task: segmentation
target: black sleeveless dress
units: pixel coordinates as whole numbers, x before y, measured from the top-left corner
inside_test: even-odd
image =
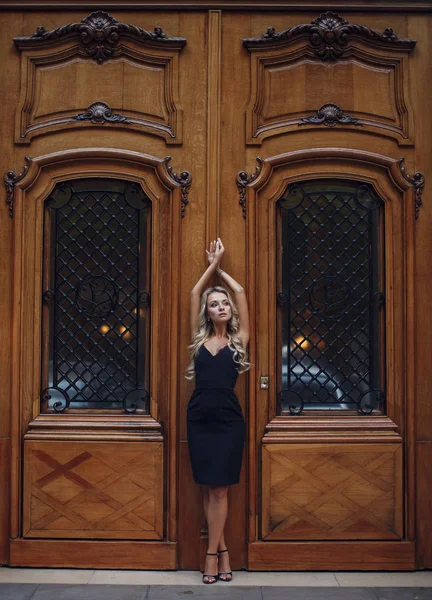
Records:
[[[241,408],[233,390],[238,376],[238,366],[233,360],[233,351],[227,346],[222,347],[215,356],[202,344],[195,359],[196,387],[187,406],[187,429],[190,459],[195,482],[200,485],[223,486],[239,483],[245,437],[245,424]]]

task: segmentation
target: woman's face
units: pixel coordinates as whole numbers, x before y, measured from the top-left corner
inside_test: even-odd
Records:
[[[227,323],[231,319],[232,313],[231,307],[228,298],[224,293],[220,292],[212,292],[207,299],[207,313],[209,318],[215,323]]]

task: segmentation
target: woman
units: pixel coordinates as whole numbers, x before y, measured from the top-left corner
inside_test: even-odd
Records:
[[[210,248],[207,252],[209,265],[191,292],[191,328],[192,332],[191,361],[188,370],[188,378],[196,377],[196,386],[187,408],[188,441],[192,468],[195,482],[204,486],[204,511],[208,527],[208,546],[202,583],[213,584],[218,580],[228,582],[232,579],[229,557],[224,535],[224,529],[228,508],[228,486],[239,482],[245,435],[245,424],[240,406],[233,390],[239,373],[250,369],[246,349],[249,339],[249,320],[247,303],[244,289],[233,278],[220,268],[224,247],[220,238],[210,244]],[[218,287],[205,289],[214,273],[231,289],[235,297],[235,304],[226,288]]]

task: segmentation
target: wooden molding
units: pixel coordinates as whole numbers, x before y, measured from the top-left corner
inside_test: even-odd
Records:
[[[143,416],[135,415],[126,421],[124,415],[101,414],[80,414],[77,410],[75,414],[70,412],[60,416],[51,414],[41,414],[29,424],[24,440],[62,440],[66,441],[79,440],[89,440],[100,441],[104,440],[145,441],[163,441],[161,424],[150,416]]]
[[[400,145],[412,145],[414,132],[413,112],[409,100],[407,53],[411,52],[417,42],[413,40],[398,38],[389,27],[382,33],[358,24],[350,24],[336,13],[328,12],[322,14],[310,24],[300,24],[280,32],[271,28],[260,38],[247,38],[242,41],[250,54],[251,68],[251,89],[250,102],[246,111],[246,143],[250,145],[260,145],[264,139],[277,135],[302,131],[307,132],[324,124],[361,133],[370,133],[395,139]],[[305,99],[301,91],[305,81],[313,82],[326,104],[318,108]],[[366,83],[369,92],[366,99],[362,90]],[[349,117],[339,112],[342,105]],[[310,115],[311,110],[318,110],[318,115]],[[334,87],[335,78],[341,83]],[[333,75],[328,77],[329,68]]]
[[[66,540],[22,539],[18,538],[10,540],[10,565],[12,566],[93,568],[117,569],[120,564],[124,568],[141,570],[146,569],[162,569],[173,570],[177,569],[177,544],[173,542],[145,541],[134,540],[133,542],[118,540],[113,541],[105,540],[98,541],[80,540]]]
[[[312,0],[305,0],[298,2],[291,0],[271,0],[265,3],[261,0],[251,0],[247,2],[242,0],[129,0],[122,5],[123,10],[134,9],[157,10],[187,10],[196,9],[235,11],[241,10],[248,12],[255,10],[266,11],[285,9],[304,10],[340,10],[340,1]],[[347,0],[343,6],[345,12],[352,11],[358,13],[359,10],[366,10],[373,13],[391,10],[400,13],[406,13],[432,12],[432,0],[415,0],[407,4],[405,0],[378,0],[372,4],[366,0]],[[79,7],[91,10],[98,8],[106,9],[109,4],[105,1],[95,0],[91,3],[87,0],[76,0],[72,2],[68,0],[5,0],[0,6],[0,10],[15,9],[25,10],[48,9],[75,10]],[[115,8],[119,8],[116,3]]]
[[[334,568],[335,556],[338,556],[337,569],[343,571],[356,571],[360,570],[369,571],[399,571],[415,569],[415,543],[402,541],[386,541],[338,542],[326,541],[302,542],[290,541],[289,543],[264,541],[248,543],[248,569],[252,570],[273,571],[330,571]]]
[[[340,0],[329,2],[325,0],[303,0],[303,2],[296,2],[292,0],[271,0],[265,4],[260,0],[251,0],[247,3],[243,0],[143,0],[129,0],[121,5],[124,10],[134,9],[155,10],[185,10],[198,9],[231,11],[240,10],[248,12],[255,10],[265,11],[285,9],[306,10],[340,10]],[[407,5],[406,0],[378,0],[372,4],[365,0],[347,0],[343,6],[345,12],[351,11],[356,13],[360,10],[366,10],[373,13],[391,10],[397,12],[406,14],[432,11],[432,0],[415,0]],[[97,0],[90,2],[86,0],[76,0],[72,2],[68,0],[5,0],[0,6],[0,10],[17,9],[24,10],[47,9],[76,10],[78,7],[91,10],[98,8],[105,9],[111,5],[105,1]],[[116,3],[115,8],[119,8]]]
[[[312,443],[335,442],[385,443],[402,441],[397,425],[385,415],[380,416],[372,415],[360,417],[364,420],[359,421],[359,415],[334,415],[330,416],[321,414],[315,416],[302,414],[294,417],[277,416],[266,425],[266,432],[262,440],[262,444],[287,443],[297,443],[308,441]]]
[[[222,16],[221,11],[210,10],[208,14],[208,32],[207,55],[208,75],[207,106],[207,183],[206,224],[206,240],[215,239],[219,234],[220,177],[220,147],[221,125],[220,119],[221,109],[221,83],[222,79],[221,64],[222,42]]]
[[[143,132],[163,138],[167,144],[181,144],[183,116],[178,97],[179,54],[186,43],[185,38],[169,38],[158,26],[152,34],[132,24],[120,23],[106,12],[98,11],[78,23],[71,23],[48,32],[41,28],[32,36],[13,38],[21,54],[21,92],[16,111],[15,124],[16,128],[15,143],[20,144],[29,144],[34,136],[62,130],[93,127],[114,127]],[[118,83],[110,88],[103,84],[107,77]],[[60,92],[66,87],[71,91],[66,96]],[[117,86],[123,86],[123,93],[119,96]],[[91,86],[79,84],[91,80]],[[122,85],[125,77],[129,85]]]

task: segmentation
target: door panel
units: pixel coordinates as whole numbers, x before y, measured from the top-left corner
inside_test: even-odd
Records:
[[[146,445],[144,453],[142,442],[117,443],[109,442],[44,442],[26,441],[24,452],[24,489],[25,493],[24,504],[23,535],[30,538],[117,539],[160,540],[164,538],[163,508],[163,440]]]
[[[93,540],[114,539],[162,541],[166,550],[159,555],[161,568],[174,568],[171,538],[176,535],[163,510],[170,503],[164,492],[171,463],[176,457],[167,450],[176,438],[175,408],[160,400],[171,395],[174,383],[162,367],[165,361],[174,360],[167,340],[175,338],[178,320],[171,294],[177,297],[177,283],[170,273],[177,270],[179,232],[182,212],[182,189],[164,160],[125,151],[80,149],[36,158],[17,190],[15,212],[15,248],[26,247],[17,257],[17,268],[26,284],[16,286],[15,328],[26,349],[25,355],[17,346],[16,367],[19,371],[16,402],[22,402],[23,432],[18,432],[19,414],[15,416],[16,438],[24,437],[23,522],[13,523],[19,537],[52,539],[52,552],[38,555],[38,561],[30,564],[51,564],[56,537]],[[67,218],[54,214],[59,234],[49,238],[57,250],[53,264],[55,285],[49,298],[57,312],[52,318],[53,339],[45,340],[49,329],[42,328],[43,276],[52,274],[49,268],[43,275],[43,231],[47,228],[45,201],[55,181],[69,182],[80,178],[85,191],[80,199],[65,185],[60,204],[68,206],[68,197],[78,202]],[[146,279],[136,263],[141,250],[136,242],[140,223],[132,218],[143,197],[151,200],[151,251],[141,255],[147,271],[151,270],[152,314],[145,324],[150,328],[150,384],[140,388],[140,377],[145,374],[145,345],[135,345],[124,339],[125,333],[140,339],[133,323],[134,310],[148,310],[139,304],[144,295],[147,300]],[[118,183],[119,176],[133,184],[133,191],[109,194],[88,189],[89,183],[111,178]],[[25,564],[26,547],[19,544],[14,548],[14,564]],[[150,568],[155,563],[149,548],[141,561]],[[42,356],[48,347],[50,369],[42,369]],[[72,270],[74,257],[69,256],[67,264],[58,258],[74,252],[77,266]],[[105,238],[113,235],[119,237],[119,243],[108,245]],[[125,220],[114,215],[119,208],[129,215]],[[140,273],[134,288],[132,272],[135,267]],[[123,565],[132,565],[130,553],[125,553]],[[107,555],[102,564],[116,566]],[[103,218],[107,205],[113,215]],[[67,564],[75,564],[72,550]],[[139,369],[129,368],[138,361],[142,362]],[[104,285],[99,284],[105,264]],[[121,248],[122,238],[127,246],[124,254]],[[116,351],[115,344],[121,344],[121,355]],[[138,356],[131,364],[131,352]],[[94,408],[102,398],[102,408]],[[99,353],[97,365],[92,359]],[[121,362],[123,377],[118,375]],[[110,341],[103,337],[112,333]]]
[[[398,444],[355,445],[351,444],[267,444],[263,446],[262,465],[262,540],[370,540],[401,539],[403,535],[402,492],[402,446]]]
[[[344,562],[344,540],[357,541],[358,560],[363,554],[362,543],[367,540],[387,540],[391,546],[411,537],[404,522],[403,499],[403,444],[410,436],[399,434],[404,427],[404,417],[399,411],[405,373],[388,367],[403,359],[404,350],[392,343],[393,336],[406,341],[411,338],[401,298],[407,299],[410,261],[404,240],[411,235],[415,214],[412,188],[404,183],[399,161],[370,153],[335,148],[302,150],[264,159],[259,173],[246,187],[246,196],[251,303],[255,310],[255,338],[252,344],[252,360],[259,369],[250,375],[252,423],[249,430],[254,437],[255,470],[261,496],[257,509],[259,521],[250,520],[249,564],[252,569],[262,568],[266,542],[278,541],[279,568],[296,568],[284,560],[296,540],[315,541],[315,553],[310,568],[316,568],[327,552],[328,540],[338,540],[339,568],[349,568],[350,559]],[[356,267],[364,273],[355,284],[352,244],[359,236],[367,246],[366,257],[373,256],[372,241],[361,228],[340,246],[345,232],[352,231],[351,208],[331,216],[331,226],[325,221],[329,198],[317,188],[313,196],[317,201],[315,218],[307,211],[301,212],[301,243],[295,243],[299,235],[294,215],[289,216],[294,225],[288,232],[282,249],[277,235],[279,198],[286,205],[296,200],[300,207],[303,197],[298,183],[306,176],[310,190],[320,178],[328,179],[330,188],[336,181],[345,182],[348,174],[354,181],[369,182],[384,204],[383,264],[386,302],[381,349],[386,359],[382,363],[387,406],[373,403],[383,395],[358,393],[362,378],[374,375],[374,361],[356,363],[353,358],[376,350],[365,331],[353,337],[353,325],[361,316],[369,296],[373,297],[374,276],[367,277],[369,292],[364,293],[365,265]],[[278,261],[283,252],[289,253],[290,263],[284,263],[282,277],[287,277],[286,303],[292,306],[287,335],[289,349],[278,343],[278,297],[281,283],[278,279]],[[333,276],[337,266],[352,291],[330,303],[322,293],[312,294],[322,277]],[[285,397],[280,395],[278,369],[287,364],[287,353],[292,353],[294,365],[288,366]],[[310,327],[314,326],[298,341],[298,326]],[[336,210],[339,193],[333,193],[330,201]],[[326,252],[317,252],[326,239]],[[338,320],[333,319],[335,310],[341,311]],[[369,317],[364,329],[374,325]],[[342,237],[338,236],[338,220],[341,224]],[[353,355],[353,339],[359,347]],[[354,200],[347,194],[342,203]],[[375,554],[367,565],[376,564]],[[300,276],[294,277],[294,269],[300,269]],[[261,376],[269,377],[263,386]],[[378,226],[373,236],[380,236]]]

